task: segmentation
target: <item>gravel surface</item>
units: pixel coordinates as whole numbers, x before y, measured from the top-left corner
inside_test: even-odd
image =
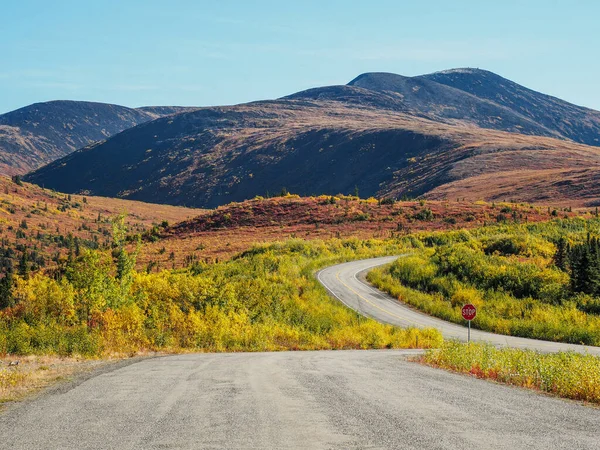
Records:
[[[384,351],[334,351],[263,353],[195,354],[152,358],[100,370],[91,376],[49,391],[37,399],[17,405],[0,415],[0,449],[286,449],[600,449],[600,409],[522,389],[497,384],[420,365],[406,360],[419,351],[388,350]],[[414,311],[360,281],[360,274],[369,268],[393,260],[385,258],[335,266],[319,273],[319,279],[344,303],[366,315],[388,323],[419,326],[436,326],[448,337],[464,337],[465,329]],[[474,331],[473,338],[498,344],[549,350],[562,345]]]
[[[144,360],[86,380],[67,391],[56,390],[32,402],[25,403],[0,416],[0,449],[150,449],[167,448],[198,449],[443,449],[519,449],[600,448],[600,410],[567,401],[430,368],[405,360],[416,351],[341,351],[180,355]]]

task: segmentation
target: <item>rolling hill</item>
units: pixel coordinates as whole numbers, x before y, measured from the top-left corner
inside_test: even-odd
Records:
[[[362,74],[347,85],[315,88],[279,99],[226,107],[203,108],[144,123],[75,152],[26,176],[29,181],[57,190],[198,207],[212,207],[286,189],[301,195],[351,193],[357,188],[362,196],[454,198],[564,202],[574,206],[597,204],[600,192],[580,186],[592,186],[600,176],[600,147],[590,145],[600,134],[598,113],[529,90],[493,74],[475,69],[463,69],[411,78],[382,73]]]
[[[56,192],[26,183],[13,183],[10,178],[0,176],[0,275],[25,263],[32,270],[43,268],[52,270],[64,263],[70,250],[79,251],[84,248],[105,248],[111,243],[113,228],[112,219],[121,214],[125,215],[125,221],[130,233],[144,233],[163,224],[180,222],[204,214],[204,210],[184,208],[174,206],[150,204],[119,199],[70,195]]]
[[[98,141],[104,140],[128,128],[160,117],[190,109],[177,107],[147,107],[134,109],[116,105],[78,101],[51,101],[43,103],[38,103],[4,114],[0,115],[0,174],[6,175],[23,174],[68,154],[77,149]]]
[[[281,197],[259,198],[226,205],[172,225],[153,229],[151,233],[146,233],[138,260],[139,267],[150,267],[154,270],[173,267],[184,267],[195,261],[211,261],[230,258],[250,249],[256,244],[295,239],[309,240],[318,239],[325,240],[333,238],[381,239],[400,236],[419,231],[435,231],[471,228],[506,220],[532,223],[552,219],[554,210],[523,204],[444,201],[416,201],[380,202],[374,199],[361,199],[351,196],[329,197],[300,197],[289,194]],[[585,215],[585,211],[572,212],[556,210],[560,217],[571,217],[577,214]]]

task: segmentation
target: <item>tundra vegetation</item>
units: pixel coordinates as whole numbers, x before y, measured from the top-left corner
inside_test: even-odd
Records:
[[[450,341],[445,343],[438,349],[430,350],[419,360],[425,364],[507,384],[538,390],[562,397],[594,403],[600,403],[600,358],[571,352],[563,353],[544,354],[532,351],[508,348],[498,349],[488,344],[472,343],[466,344]]]
[[[392,254],[401,251],[409,240],[338,240],[305,242],[296,240],[254,247],[226,262],[210,264],[195,262],[187,268],[150,273],[135,270],[136,250],[127,250],[122,217],[115,221],[112,248],[106,251],[83,248],[70,254],[63,270],[47,275],[42,272],[16,274],[4,283],[0,298],[0,354],[49,354],[94,356],[155,350],[164,351],[253,351],[274,350],[429,347],[441,345],[441,335],[435,330],[399,329],[363,318],[329,297],[312,275],[317,268],[345,260]]]
[[[421,235],[418,241],[423,244],[408,257],[399,259],[389,266],[372,271],[368,279],[381,289],[429,314],[457,323],[464,323],[460,308],[467,303],[473,303],[479,310],[472,326],[480,329],[502,334],[579,344],[600,346],[600,251],[597,237],[600,233],[600,221],[596,219],[558,219],[551,222],[532,224],[517,224]]]
[[[388,267],[370,272],[370,280],[400,299],[441,318],[461,323],[460,307],[469,301],[480,309],[474,326],[496,332],[560,341],[599,345],[600,252],[599,248],[600,220],[569,218],[543,223],[502,223],[468,230],[403,234],[387,239],[334,239],[306,241],[296,239],[254,246],[221,263],[190,259],[188,266],[165,270],[140,270],[135,261],[143,244],[127,229],[123,216],[112,221],[111,244],[106,248],[69,245],[67,257],[53,270],[37,269],[24,260],[0,282],[0,354],[6,362],[16,355],[101,357],[157,351],[241,351],[376,348],[437,348],[422,359],[429,364],[546,391],[572,398],[598,402],[598,358],[571,355],[546,355],[443,342],[440,333],[434,330],[399,329],[363,318],[328,296],[312,275],[318,268],[349,260],[404,253],[411,253]],[[0,387],[14,397],[14,387],[32,382],[21,366],[0,368]]]

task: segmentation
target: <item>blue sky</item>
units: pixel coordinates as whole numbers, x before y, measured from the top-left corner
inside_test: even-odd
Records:
[[[219,105],[274,98],[315,86],[346,83],[364,71],[385,71],[412,76],[455,67],[476,67],[488,69],[524,85],[584,106],[600,109],[600,36],[599,27],[600,3],[594,0],[447,1],[357,0],[240,1],[226,0],[211,1],[145,0],[47,1],[3,1],[0,10],[0,113],[40,101],[56,99],[91,100],[132,106],[155,105]]]

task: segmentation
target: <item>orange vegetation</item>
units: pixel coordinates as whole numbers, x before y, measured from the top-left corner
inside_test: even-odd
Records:
[[[202,210],[99,197],[89,197],[59,193],[26,183],[16,183],[5,177],[0,177],[0,248],[4,253],[3,257],[11,257],[5,253],[10,250],[27,248],[31,252],[35,252],[38,265],[52,266],[53,260],[66,254],[68,243],[76,238],[82,246],[102,246],[111,241],[112,226],[111,218],[120,214],[125,214],[127,227],[133,232],[141,232],[163,221],[176,222],[201,214]]]
[[[497,204],[481,202],[453,201],[402,201],[391,203],[381,202],[376,199],[361,200],[350,196],[331,197],[327,196],[301,198],[291,195],[286,197],[266,199],[259,198],[239,203],[232,203],[169,227],[153,236],[146,238],[138,260],[139,264],[156,270],[183,266],[195,261],[210,261],[226,259],[256,244],[295,238],[308,239],[355,238],[387,238],[403,235],[411,232],[470,228],[502,221],[536,222],[551,219],[553,215],[570,216],[575,214],[563,210],[526,204]]]

